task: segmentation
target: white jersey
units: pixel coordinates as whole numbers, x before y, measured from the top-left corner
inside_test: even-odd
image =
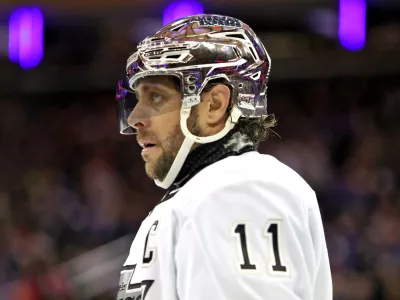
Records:
[[[122,270],[117,300],[199,300],[208,299],[229,300],[240,299],[269,300],[332,300],[332,282],[324,232],[319,209],[314,191],[297,173],[271,156],[252,151],[238,156],[231,156],[206,167],[192,178],[171,198],[160,203],[143,222],[132,244],[129,255]]]

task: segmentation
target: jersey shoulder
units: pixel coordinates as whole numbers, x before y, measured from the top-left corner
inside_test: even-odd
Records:
[[[208,206],[208,201],[222,201],[221,198],[229,198],[224,202],[240,203],[242,198],[243,206],[253,201],[262,206],[281,205],[287,205],[293,207],[312,207],[317,205],[314,191],[298,173],[272,156],[263,154],[254,151],[237,156],[231,156],[209,166],[201,171],[190,180],[178,193],[179,202],[178,209],[184,214],[189,216],[194,213],[200,207]]]

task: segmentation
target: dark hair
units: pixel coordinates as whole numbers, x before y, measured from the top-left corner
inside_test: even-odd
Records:
[[[238,122],[235,126],[241,132],[248,136],[257,147],[259,146],[260,142],[264,141],[268,138],[271,133],[276,133],[271,129],[277,125],[277,120],[274,114],[270,114],[268,115],[256,118],[251,118],[241,117]],[[219,84],[223,84],[229,87],[231,92],[230,103],[227,112],[229,115],[233,105],[237,102],[238,96],[238,92],[229,82],[222,78],[210,81],[204,88],[202,92],[207,92],[211,91],[214,86]]]

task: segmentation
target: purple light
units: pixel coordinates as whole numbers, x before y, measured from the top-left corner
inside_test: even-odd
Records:
[[[17,63],[19,60],[19,33],[20,29],[19,20],[21,15],[21,11],[17,9],[11,16],[9,20],[9,48],[8,46],[9,54],[9,58],[12,62]]]
[[[163,15],[163,25],[165,25],[177,19],[191,15],[199,14],[203,14],[204,12],[204,8],[202,4],[196,1],[192,0],[188,0],[184,1],[178,1],[170,3],[165,9]]]
[[[15,11],[11,16],[9,20],[9,57],[12,62],[19,62],[21,67],[25,69],[36,67],[40,62],[43,56],[44,32],[44,22],[42,12],[37,8],[23,8]]]
[[[366,39],[366,0],[339,0],[339,11],[338,34],[340,42],[343,47],[351,51],[356,51],[360,50],[364,47]]]

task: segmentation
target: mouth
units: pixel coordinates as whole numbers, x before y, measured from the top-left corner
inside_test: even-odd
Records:
[[[152,148],[156,146],[156,144],[154,143],[143,142],[139,142],[139,144],[143,149],[143,150]]]
[[[156,146],[156,144],[150,143],[145,143],[143,147],[145,149],[147,149],[152,148]]]
[[[156,144],[150,143],[145,143],[142,145],[142,149],[143,148],[141,153],[143,154],[141,155],[148,155],[152,153],[153,153],[156,148]]]

